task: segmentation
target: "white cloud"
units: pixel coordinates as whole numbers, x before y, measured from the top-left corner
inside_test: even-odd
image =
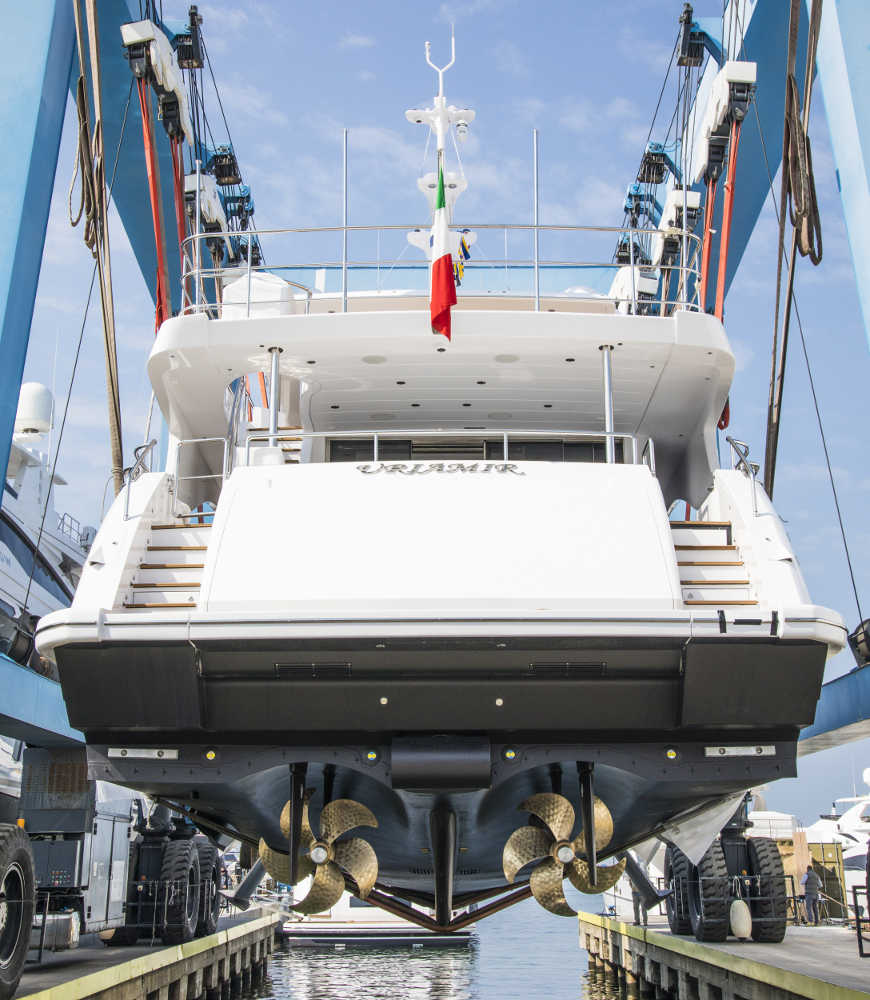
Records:
[[[731,336],[730,339],[731,348],[735,357],[735,366],[737,373],[747,369],[755,358],[755,352],[751,346],[744,340]]]
[[[526,58],[517,44],[507,40],[500,40],[493,48],[492,53],[496,67],[503,73],[522,79],[528,78],[531,74]]]
[[[566,101],[559,116],[559,124],[572,132],[585,132],[590,128],[594,120],[591,107],[584,101],[578,99]]]
[[[538,98],[532,97],[528,97],[517,100],[513,104],[513,110],[514,116],[523,122],[533,124],[538,122],[543,116],[548,106],[546,102]]]
[[[376,79],[376,75],[374,72],[367,70],[363,70],[358,73],[358,79],[363,82],[370,82]]]
[[[340,40],[338,44],[340,48],[351,48],[355,49],[364,48],[370,48],[375,46],[376,42],[374,38],[366,35],[351,33],[346,33]]]
[[[231,111],[250,120],[263,124],[286,126],[288,122],[288,118],[285,112],[274,104],[270,92],[259,88],[253,85],[235,80],[232,86],[222,89],[224,105]]]

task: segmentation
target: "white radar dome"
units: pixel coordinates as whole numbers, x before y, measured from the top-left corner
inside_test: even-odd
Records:
[[[862,775],[864,783],[870,787],[870,767],[867,768],[865,768]]]
[[[14,427],[14,434],[46,434],[51,430],[53,413],[53,398],[49,389],[40,383],[28,382],[21,385],[18,405]]]

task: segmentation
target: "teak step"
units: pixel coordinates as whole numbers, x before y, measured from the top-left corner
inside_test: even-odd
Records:
[[[200,583],[190,582],[134,582],[129,585],[133,588],[157,590],[171,589],[177,589],[192,590],[200,588]]]
[[[190,603],[159,602],[153,603],[125,603],[122,607],[130,609],[157,609],[176,608],[178,609],[185,608],[189,609],[196,606]]]
[[[174,523],[168,524],[155,524],[151,525],[151,530],[168,530],[172,529],[177,530],[194,530],[198,528],[210,528],[212,527],[211,523],[196,524]],[[210,515],[202,515],[205,516],[212,516]]]
[[[669,523],[672,528],[696,528],[700,529],[711,528],[728,528],[732,526],[731,522],[719,521],[699,521],[671,520]]]
[[[142,570],[147,570],[194,569],[204,569],[204,563],[141,563],[138,568]]]
[[[145,547],[147,551],[207,551],[208,546],[200,545],[157,545],[159,546],[149,545]]]
[[[733,544],[720,545],[710,544],[675,544],[674,548],[681,551],[686,550],[702,550],[707,551],[711,550],[722,551],[736,551],[737,546]]]
[[[754,606],[758,604],[758,601],[749,599],[741,600],[705,600],[692,599],[683,601],[686,605],[701,606],[716,606],[720,607],[727,606]]]
[[[741,561],[713,561],[704,560],[700,561],[678,561],[677,566],[703,566],[726,567],[739,567],[745,564]]]
[[[682,587],[694,586],[699,587],[708,586],[748,586],[751,582],[747,579],[736,579],[732,580],[724,579],[710,579],[706,580],[702,579],[700,580],[681,580],[680,582]]]

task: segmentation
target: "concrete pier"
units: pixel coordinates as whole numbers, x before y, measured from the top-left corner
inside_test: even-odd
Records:
[[[141,946],[112,949],[100,944],[51,956],[42,966],[27,966],[15,1000],[194,1000],[229,1000],[248,986],[258,984],[264,976],[282,918],[276,913],[236,920],[213,935],[176,946],[152,948]]]
[[[665,918],[651,915],[649,927],[637,927],[609,917],[580,913],[580,946],[588,951],[590,975],[603,982],[618,983],[625,997],[664,1000],[791,1000],[798,996],[815,1000],[866,1000],[870,989],[870,959],[859,959],[855,932],[839,926],[789,927],[784,941],[778,945],[732,940],[722,944],[702,944],[693,937],[671,935]]]

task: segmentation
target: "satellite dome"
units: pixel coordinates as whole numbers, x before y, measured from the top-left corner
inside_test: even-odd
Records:
[[[21,385],[18,405],[14,427],[14,434],[46,434],[51,430],[53,414],[53,398],[49,388],[37,382],[28,382]]]

